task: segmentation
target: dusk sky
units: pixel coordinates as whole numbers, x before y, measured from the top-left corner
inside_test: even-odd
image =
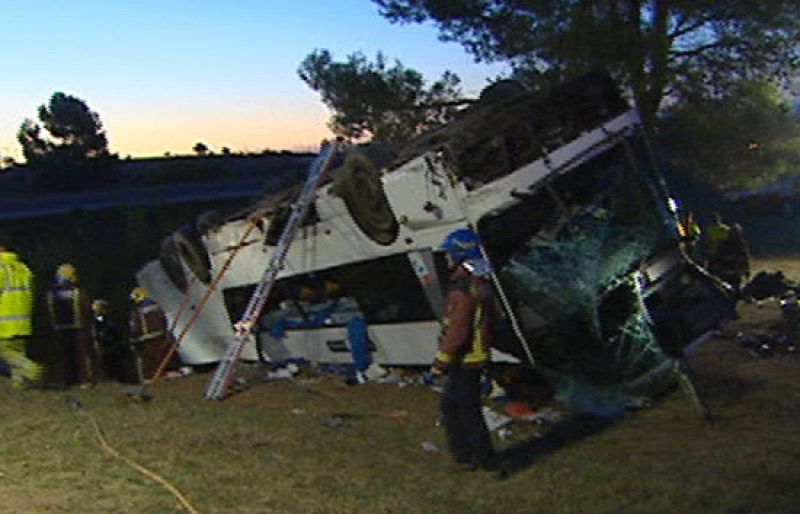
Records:
[[[316,48],[330,49],[337,61],[358,50],[372,59],[379,50],[434,81],[448,68],[462,77],[464,93],[474,97],[488,79],[505,71],[502,66],[478,64],[457,44],[439,42],[434,26],[393,25],[379,15],[377,6],[369,0],[216,0],[0,0],[2,75],[0,79],[0,154],[22,159],[15,133],[25,118],[35,119],[37,110],[56,90],[82,99],[99,115],[109,137],[111,150],[123,157],[161,156],[165,153],[189,154],[193,145],[200,140],[217,152],[224,145],[235,151],[250,151],[312,148],[329,133],[326,124],[329,114],[318,96],[299,79],[296,71],[303,58]]]

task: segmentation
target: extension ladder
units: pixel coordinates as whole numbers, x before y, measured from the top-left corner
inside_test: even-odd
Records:
[[[262,277],[250,299],[242,317],[234,326],[234,338],[217,368],[206,390],[205,397],[209,399],[222,400],[226,397],[240,360],[241,353],[245,345],[253,339],[252,331],[267,300],[278,275],[283,268],[286,256],[304,219],[320,185],[324,177],[331,167],[338,150],[339,142],[335,141],[326,144],[310,167],[308,176],[298,198],[292,203],[290,216]]]

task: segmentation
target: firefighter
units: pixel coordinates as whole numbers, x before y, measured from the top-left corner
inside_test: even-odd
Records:
[[[728,236],[719,243],[714,254],[709,259],[708,271],[729,284],[738,295],[741,287],[742,281],[750,276],[750,254],[749,247],[744,237],[741,225],[733,224],[728,228]]]
[[[130,297],[134,304],[129,320],[130,340],[136,352],[140,378],[146,383],[151,383],[154,379],[159,366],[170,350],[173,342],[172,336],[168,331],[167,319],[162,309],[149,295],[143,287],[135,287],[131,292]],[[172,370],[178,366],[173,360],[167,367]]]
[[[701,229],[692,211],[685,211],[680,217],[677,224],[677,228],[680,240],[681,247],[689,257],[695,258],[696,245],[701,235]]]
[[[61,346],[64,358],[64,380],[67,386],[77,385],[82,388],[90,387],[95,381],[94,369],[96,362],[91,333],[91,305],[88,297],[80,287],[77,269],[71,263],[62,263],[56,270],[54,283],[47,295],[48,309],[51,325]]]
[[[0,356],[10,368],[12,386],[20,389],[32,385],[41,380],[43,371],[42,366],[26,356],[26,348],[28,340],[32,334],[31,318],[33,305],[33,275],[29,268],[20,260],[18,255],[8,246],[0,245]]]
[[[446,297],[442,330],[438,343],[438,349],[431,371],[434,376],[446,375],[441,404],[442,421],[451,455],[456,462],[465,464],[474,469],[493,469],[496,465],[496,458],[491,439],[482,414],[480,391],[482,376],[489,360],[492,334],[493,313],[493,293],[488,279],[489,268],[481,253],[477,235],[471,229],[459,229],[449,234],[442,245],[451,271]]]
[[[706,227],[705,254],[707,260],[706,265],[709,266],[711,261],[717,253],[718,248],[722,241],[726,240],[730,232],[730,227],[722,221],[721,215],[717,212],[713,212],[711,217],[713,222]]]
[[[92,330],[96,353],[99,357],[100,364],[97,370],[102,370],[104,378],[126,383],[138,383],[138,371],[134,371],[134,357],[130,345],[124,337],[121,328],[110,316],[110,307],[108,301],[101,299],[97,299],[92,302],[93,321]]]
[[[784,324],[784,328],[787,341],[787,351],[795,352],[800,343],[800,303],[794,290],[788,290],[781,299],[780,304],[780,308]]]

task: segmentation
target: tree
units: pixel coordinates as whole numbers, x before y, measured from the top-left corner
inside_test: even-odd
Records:
[[[39,124],[30,119],[25,119],[21,125],[17,135],[18,140],[22,147],[24,157],[32,169],[39,172],[39,177],[45,185],[60,188],[75,188],[90,180],[97,180],[110,169],[111,160],[116,157],[109,153],[107,138],[97,113],[91,111],[82,99],[56,91],[51,97],[48,104],[39,106],[38,112]]]
[[[774,83],[763,81],[742,81],[721,98],[697,99],[674,106],[665,112],[657,136],[672,163],[690,170],[695,170],[708,182],[724,188],[753,186],[764,179],[795,170],[800,162],[800,113],[793,110]]]
[[[329,126],[335,134],[351,140],[357,140],[370,138],[386,143],[401,142],[423,131],[447,123],[460,103],[460,78],[447,70],[439,80],[427,87],[422,76],[418,71],[405,67],[397,60],[390,67],[385,56],[379,52],[374,62],[370,62],[362,53],[353,53],[343,62],[335,62],[329,50],[315,50],[303,60],[298,70],[299,76],[311,89],[320,93],[325,104],[333,112]]]
[[[18,139],[22,147],[25,158],[31,164],[54,153],[63,153],[86,158],[109,157],[107,138],[97,113],[91,111],[83,100],[57,91],[52,95],[48,104],[39,106],[38,115],[42,127],[28,118],[23,122],[18,133]],[[41,132],[43,127],[49,134],[50,138],[43,138]]]
[[[527,0],[374,0],[382,15],[395,22],[420,23],[430,20],[439,26],[441,39],[459,42],[479,60],[504,60],[540,80],[558,79],[603,67],[629,88],[645,118],[652,121],[665,96],[677,98],[701,92],[713,95],[723,93],[732,83],[747,78],[790,79],[800,66],[800,3],[795,0],[773,0],[757,2],[746,0],[610,0],[604,1]]]
[[[193,147],[192,150],[199,156],[205,156],[209,153],[209,149],[207,145],[201,142],[197,142]]]

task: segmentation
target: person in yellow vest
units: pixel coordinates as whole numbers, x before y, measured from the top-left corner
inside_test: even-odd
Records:
[[[715,254],[709,259],[708,271],[729,284],[738,295],[743,281],[750,277],[750,253],[749,246],[744,237],[742,226],[735,222],[730,227],[728,236],[718,244]]]
[[[136,351],[138,364],[141,380],[148,384],[154,380],[159,367],[170,351],[173,341],[172,335],[169,333],[167,320],[163,311],[143,287],[135,287],[131,292],[130,297],[134,304],[129,321],[129,334],[131,343]],[[174,353],[164,369],[174,370],[179,366],[177,357]]]
[[[80,287],[77,269],[71,263],[62,263],[56,270],[54,283],[47,295],[47,303],[51,325],[62,349],[64,360],[64,383],[69,386],[90,387],[95,381],[96,358],[91,333],[91,303],[89,298]]]
[[[40,381],[43,373],[42,366],[29,358],[26,353],[27,342],[32,334],[32,325],[31,320],[33,305],[33,273],[19,258],[18,254],[7,245],[0,245],[0,356],[11,369],[11,384],[16,388],[24,388]]]
[[[483,417],[480,394],[481,380],[489,359],[492,342],[492,326],[494,317],[492,288],[487,278],[490,272],[488,264],[482,257],[477,234],[469,229],[459,229],[449,234],[442,245],[452,273],[450,278],[446,295],[443,325],[434,362],[431,369],[433,376],[446,375],[441,404],[441,414],[450,453],[456,462],[465,464],[474,469],[493,469],[497,468],[496,455]]]
[[[724,223],[719,213],[715,212],[712,215],[712,223],[706,227],[705,255],[706,259],[706,265],[716,257],[720,244],[727,239],[731,232],[730,226]]]

